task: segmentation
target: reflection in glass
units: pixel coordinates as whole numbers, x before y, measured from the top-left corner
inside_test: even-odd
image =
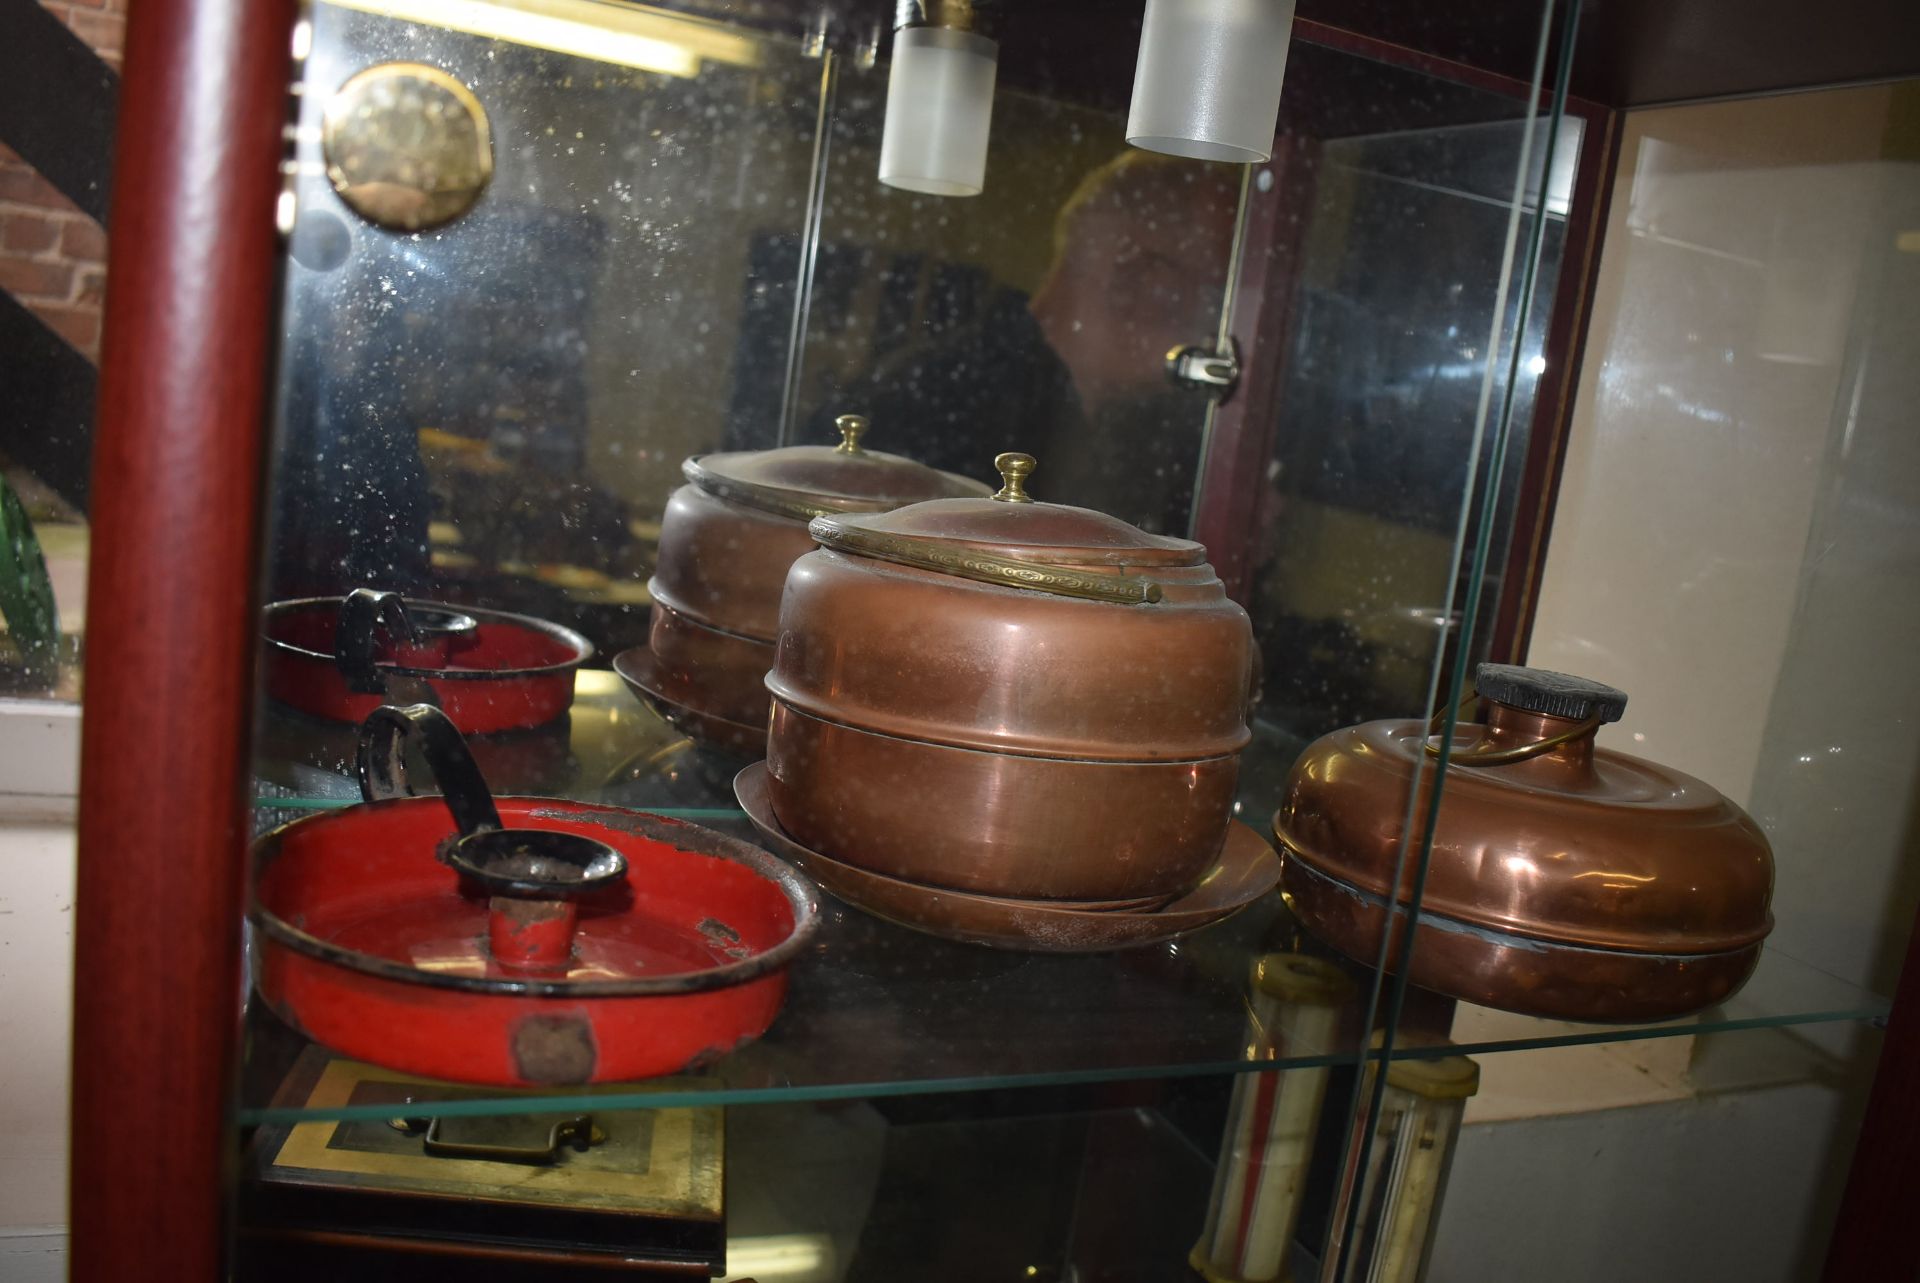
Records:
[[[1272,449],[1254,537],[1259,548],[1249,603],[1268,663],[1257,727],[1284,763],[1308,740],[1335,727],[1423,709],[1435,655],[1448,655],[1461,618],[1442,609],[1456,569],[1453,550],[1484,382],[1492,365],[1494,407],[1503,395],[1520,298],[1508,298],[1501,352],[1488,353],[1512,192],[1525,121],[1512,119],[1324,141],[1312,162],[1311,208],[1304,212],[1302,258]],[[1556,183],[1548,185],[1537,298],[1550,298],[1563,249],[1566,170],[1556,165]],[[1521,361],[1508,459],[1523,456],[1543,359]],[[1495,558],[1503,554],[1522,469],[1508,466],[1495,521]],[[1541,354],[1550,308],[1531,307],[1522,352]],[[1521,219],[1523,243],[1543,202],[1537,176]],[[1476,627],[1476,650],[1484,654],[1490,628]],[[1495,582],[1483,594],[1484,611],[1498,600]]]
[[[533,615],[581,628],[606,657],[644,638],[660,512],[684,458],[719,448],[758,449],[789,441],[832,441],[832,418],[853,410],[874,419],[873,446],[977,477],[1004,448],[1038,454],[1042,497],[1102,508],[1153,530],[1185,533],[1206,405],[1164,382],[1164,352],[1218,331],[1240,171],[1128,152],[1119,114],[1018,93],[1000,94],[989,193],[963,207],[876,183],[887,69],[837,61],[839,87],[802,45],[627,5],[602,48],[574,39],[583,5],[554,5],[555,23],[502,26],[499,6],[417,3],[416,26],[353,7],[318,6],[305,81],[297,218],[288,273],[269,599],[335,594],[366,586]],[[319,169],[315,128],[329,93],[366,65],[404,58],[451,68],[485,106],[495,134],[495,179],[472,211],[431,233],[399,235],[365,224],[337,199]],[[636,56],[637,39],[685,45],[687,66]],[[829,132],[813,170],[823,103]]]
[[[847,72],[840,84],[821,237],[796,415],[803,440],[830,440],[832,416],[852,408],[872,418],[874,446],[990,481],[989,460],[1001,450],[1020,450],[1040,460],[1032,489],[1042,499],[1101,509],[1152,532],[1187,533],[1206,402],[1167,384],[1162,365],[1170,347],[1211,337],[1218,328],[1237,207],[1240,170],[1128,151],[1119,114],[1001,90],[989,161],[992,181],[984,197],[964,207],[863,182],[879,141],[883,87],[878,73]]]
[[[793,276],[788,255],[802,222],[818,70],[792,46],[632,8],[613,11],[650,27],[610,31],[592,59],[549,51],[570,46],[543,25],[536,47],[322,5],[315,8],[314,51],[306,67],[302,139],[308,139],[330,91],[362,66],[392,59],[427,60],[454,70],[485,106],[494,127],[496,174],[475,209],[446,227],[413,236],[364,224],[335,198],[305,141],[286,301],[270,596],[282,598],[372,586],[583,624],[603,649],[645,634],[645,590],[660,507],[684,457],[717,446],[735,420],[774,421],[765,374],[784,365]],[[633,56],[632,40],[680,40],[691,61],[671,68]]]

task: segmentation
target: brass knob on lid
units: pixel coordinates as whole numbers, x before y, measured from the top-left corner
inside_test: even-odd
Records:
[[[858,440],[869,428],[869,421],[865,416],[853,414],[844,414],[836,418],[835,425],[841,434],[842,440],[835,448],[835,452],[846,454],[858,454],[863,453]]]
[[[1013,503],[1029,503],[1034,501],[1024,490],[1025,479],[1036,469],[1036,461],[1031,455],[1015,452],[1005,452],[994,457],[994,466],[1003,478],[1003,487],[991,497],[996,500]]]

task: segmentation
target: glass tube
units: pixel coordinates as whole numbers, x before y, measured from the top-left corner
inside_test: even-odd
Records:
[[[1326,1065],[1281,1070],[1237,1074],[1205,1226],[1189,1262],[1208,1283],[1266,1283],[1286,1277],[1286,1257],[1293,1234],[1328,1076]],[[1261,1061],[1332,1053],[1342,1008],[1353,1000],[1353,985],[1335,965],[1305,955],[1278,953],[1261,957],[1251,969],[1247,1058]]]
[[[1270,159],[1295,7],[1295,0],[1147,0],[1127,130],[1128,141],[1136,147],[1197,159],[1259,164]]]
[[[1372,1148],[1366,1177],[1352,1213],[1359,1218],[1348,1283],[1417,1283],[1424,1276],[1465,1102],[1479,1090],[1479,1067],[1467,1057],[1455,1055],[1429,1059],[1392,1061],[1386,1068],[1387,1082],[1378,1116],[1364,1139]],[[1370,1093],[1379,1065],[1371,1065],[1361,1092]]]

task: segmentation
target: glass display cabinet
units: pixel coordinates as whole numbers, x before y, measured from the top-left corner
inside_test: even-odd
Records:
[[[1901,654],[1920,480],[1896,407],[1913,391],[1915,81],[1657,110],[1646,103],[1912,71],[1864,33],[1799,68],[1791,50],[1745,44],[1687,79],[1646,16],[1516,0],[1469,15],[1400,5],[289,0],[135,6],[111,222],[115,256],[95,446],[75,985],[73,1277],[1420,1280],[1816,1274],[1914,908],[1907,827],[1916,706]],[[1658,1219],[1678,1163],[1745,1162],[1771,1128],[1797,1173],[1768,1187],[1788,1208],[1742,1257],[1727,1206],[1760,1199],[1729,1175],[1695,1220]],[[1831,1280],[1908,1265],[1870,1194],[1850,1193]],[[1231,82],[1234,45],[1283,38],[1281,59],[1243,58],[1277,110],[1206,102],[1202,78],[1174,74],[1198,40]]]

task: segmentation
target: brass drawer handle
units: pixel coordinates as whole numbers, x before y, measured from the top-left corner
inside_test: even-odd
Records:
[[[431,1156],[535,1164],[550,1164],[558,1160],[563,1146],[582,1152],[606,1140],[606,1133],[596,1125],[589,1114],[555,1121],[548,1130],[544,1144],[518,1145],[495,1142],[465,1142],[448,1140],[441,1134],[442,1118],[399,1117],[389,1120],[389,1126],[405,1135],[422,1135],[424,1151]]]

